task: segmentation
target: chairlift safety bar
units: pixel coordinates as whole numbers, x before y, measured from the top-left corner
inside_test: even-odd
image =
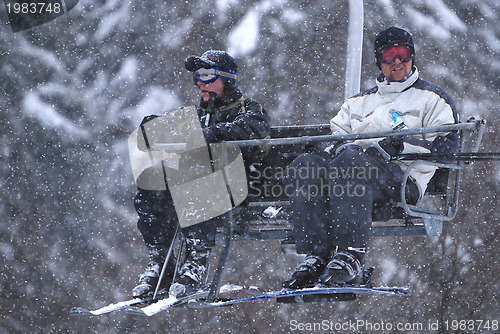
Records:
[[[240,147],[289,145],[302,144],[310,144],[319,142],[334,141],[342,141],[366,139],[384,137],[391,137],[409,135],[415,135],[442,132],[446,132],[466,130],[471,131],[477,131],[485,124],[485,120],[473,120],[473,121],[466,123],[427,127],[423,128],[401,130],[397,131],[390,130],[392,131],[373,132],[353,134],[337,135],[330,135],[308,136],[283,138],[261,139],[230,141],[223,142]],[[312,128],[313,126],[308,125],[304,128]],[[317,127],[324,127],[325,125],[321,124]],[[287,127],[292,129],[295,127]]]

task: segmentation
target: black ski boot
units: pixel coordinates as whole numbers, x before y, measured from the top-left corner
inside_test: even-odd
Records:
[[[346,249],[340,248],[335,252],[331,261],[326,265],[326,274],[321,277],[321,283],[331,286],[339,286],[347,284],[355,284],[358,278],[362,278],[364,267],[364,257],[368,250],[367,248],[355,248],[349,247]]]
[[[199,290],[205,286],[207,276],[209,257],[211,248],[203,245],[199,239],[187,238],[186,241],[186,255],[185,260],[179,272],[179,276],[172,285],[169,290],[170,295],[177,296],[182,296]]]
[[[168,248],[164,245],[151,245],[147,244],[148,251],[150,260],[144,273],[140,275],[139,283],[132,291],[132,297],[143,297],[152,296],[158,283],[159,278],[167,253]],[[174,274],[175,266],[173,259],[170,258],[160,288],[161,289],[167,288],[169,283],[171,283]]]
[[[282,283],[282,286],[287,289],[300,289],[305,288],[312,287],[317,284],[320,277],[325,267],[325,260],[321,257],[312,255],[308,255],[301,264],[299,264],[292,275],[292,277]]]

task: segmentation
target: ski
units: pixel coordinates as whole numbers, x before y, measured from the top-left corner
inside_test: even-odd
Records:
[[[168,296],[167,298],[161,299],[155,302],[144,307],[136,307],[132,306],[127,308],[126,312],[132,314],[144,316],[148,316],[149,317],[175,306],[179,306],[188,302],[191,300],[201,298],[206,298],[208,295],[208,291],[197,291],[182,297],[178,298],[174,296]]]
[[[73,307],[70,311],[70,315],[85,316],[102,315],[108,313],[119,310],[124,309],[136,305],[149,302],[153,300],[152,296],[145,298],[135,298],[128,300],[110,304],[106,306],[97,309],[91,310],[86,308],[80,307]]]
[[[155,302],[143,307],[135,307],[132,305],[127,309],[127,313],[145,316],[149,317],[173,307],[183,305],[189,302],[199,300],[208,297],[210,291],[206,290],[201,290],[178,298],[171,295],[166,298],[161,299]],[[238,285],[226,284],[220,288],[220,293],[241,291],[243,287]]]
[[[287,289],[276,291],[263,291],[256,287],[250,288],[248,292],[254,296],[238,299],[223,300],[210,303],[198,300],[189,302],[188,306],[195,309],[204,308],[227,306],[239,303],[248,302],[257,300],[276,299],[280,302],[291,303],[326,300],[324,299],[342,301],[355,299],[357,294],[375,294],[392,295],[407,296],[411,295],[411,287],[353,287],[328,287],[316,286],[316,287],[294,290]]]

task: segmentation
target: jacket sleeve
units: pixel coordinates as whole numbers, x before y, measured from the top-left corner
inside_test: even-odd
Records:
[[[445,153],[458,151],[459,145],[459,135],[455,132],[443,133],[434,133],[425,135],[424,139],[418,139],[414,137],[407,137],[404,141],[404,148],[403,153],[425,153],[436,152]],[[432,93],[435,97],[429,100],[427,109],[422,120],[422,127],[429,127],[445,125],[450,125],[458,122],[457,114],[454,103],[448,95],[444,91],[441,95]]]
[[[270,120],[264,108],[257,102],[247,98],[244,102],[244,107],[243,109],[240,103],[236,108],[238,109],[233,120],[226,122],[220,122],[212,125],[204,129],[205,136],[208,142],[239,140],[264,138],[270,134]]]
[[[349,106],[349,99],[343,103],[343,104],[339,112],[330,121],[330,134],[335,135],[340,135],[353,133],[352,132],[350,121],[351,117]],[[347,147],[351,141],[332,141],[328,142],[322,142],[316,145],[316,148],[319,154],[329,156],[335,155],[338,153],[338,149],[343,147]]]
[[[336,134],[340,135],[344,134],[348,134],[352,132],[351,125],[350,121],[351,119],[349,104],[350,100],[346,100],[343,104],[339,112],[330,120],[330,124],[331,134]]]

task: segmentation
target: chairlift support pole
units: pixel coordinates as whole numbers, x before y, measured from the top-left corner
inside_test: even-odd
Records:
[[[361,72],[362,60],[363,38],[364,17],[363,0],[349,0],[349,10],[348,33],[346,69],[345,84],[344,101],[356,94],[360,91]]]

